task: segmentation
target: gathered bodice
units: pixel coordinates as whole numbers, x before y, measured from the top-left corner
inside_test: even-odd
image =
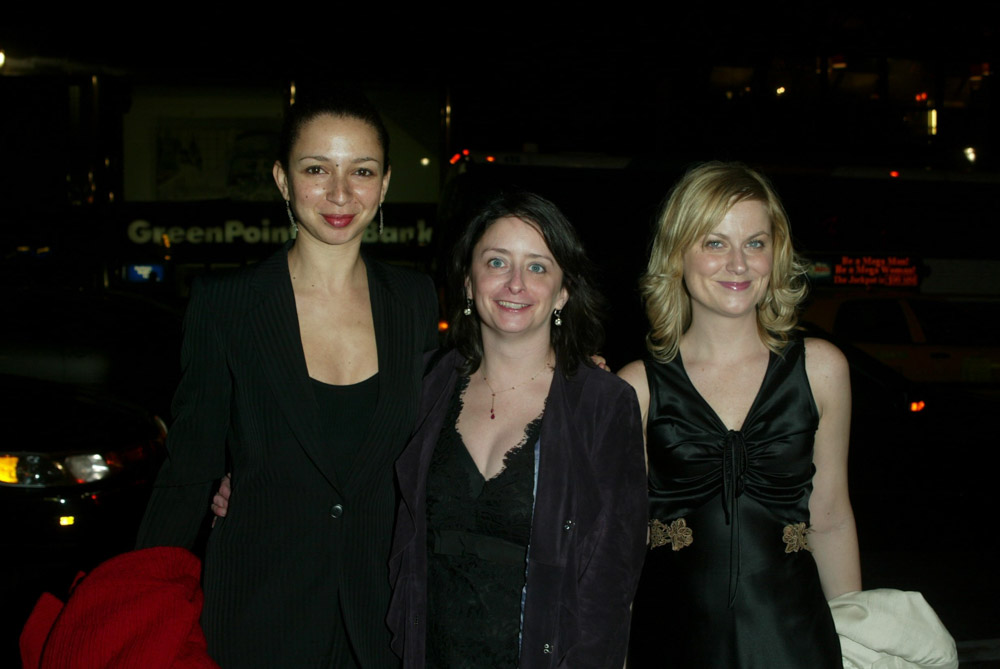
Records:
[[[740,430],[729,430],[688,378],[680,356],[668,364],[649,362],[645,366],[650,382],[650,409],[647,429],[651,517],[666,520],[685,515],[720,495],[728,521],[744,496],[766,505],[774,514],[789,520],[808,520],[808,501],[814,469],[812,461],[814,433],[818,425],[818,413],[805,373],[802,342],[792,342],[780,356],[772,352],[764,379]]]
[[[636,603],[631,657],[643,667],[667,648],[672,649],[671,667],[725,666],[743,669],[840,666],[839,644],[808,544],[809,500],[812,491],[814,438],[820,419],[806,375],[804,342],[790,342],[781,354],[771,353],[765,375],[740,430],[730,430],[693,385],[679,356],[669,363],[646,362],[646,371],[651,395],[647,426],[651,543]]]

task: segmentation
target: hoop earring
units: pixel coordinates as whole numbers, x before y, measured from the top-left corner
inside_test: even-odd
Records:
[[[382,206],[380,202],[379,209],[379,223],[378,234],[380,238],[382,236],[384,224]]]
[[[561,313],[561,309],[556,308],[553,312],[554,320],[554,325],[559,328],[562,324]]]
[[[285,200],[286,210],[290,223],[291,230],[290,233],[291,238],[294,239],[297,237],[298,227],[297,221],[296,221],[290,205],[290,200]]]
[[[466,305],[463,311],[464,316],[469,316],[472,314],[472,310],[473,302],[471,298],[466,298]]]

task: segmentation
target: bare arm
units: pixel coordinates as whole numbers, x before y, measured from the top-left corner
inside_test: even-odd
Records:
[[[851,398],[848,362],[837,348],[825,340],[806,339],[806,370],[820,416],[819,424],[815,437],[813,490],[809,503],[811,530],[807,537],[817,565],[824,594],[829,599],[844,593],[861,590],[861,580],[858,543],[854,516],[849,497],[847,469]]]
[[[649,387],[644,363],[641,359],[627,364],[618,372],[618,376],[631,385],[636,394],[640,413],[643,441],[645,447],[647,443],[647,422],[650,400]],[[648,462],[649,458],[648,453],[644,448],[647,475],[649,467]],[[646,544],[650,543],[649,531],[647,527]]]
[[[641,417],[644,441],[646,438],[647,419],[650,401],[650,393],[644,363],[640,360],[636,360],[626,365],[618,372],[618,376],[630,384],[633,388],[637,396]]]

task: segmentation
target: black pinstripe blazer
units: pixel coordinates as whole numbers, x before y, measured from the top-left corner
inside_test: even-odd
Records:
[[[364,667],[397,666],[384,622],[389,596],[387,568],[396,501],[392,467],[411,431],[418,405],[424,351],[435,346],[436,297],[429,277],[365,258],[378,351],[379,398],[360,453],[349,470],[337,465],[326,445],[338,436],[320,433],[319,410],[307,377],[285,248],[264,262],[233,274],[208,278],[195,287],[185,320],[181,382],[172,405],[175,419],[168,438],[169,456],[159,476],[139,534],[138,546],[191,545],[204,521],[215,480],[231,470],[233,492],[227,517],[217,522],[210,535],[203,577],[205,604],[202,620],[211,653],[223,667],[328,666],[338,626],[337,615],[342,615],[353,649]]]

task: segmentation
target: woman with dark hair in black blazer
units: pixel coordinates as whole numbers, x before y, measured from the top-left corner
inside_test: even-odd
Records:
[[[401,497],[390,569],[395,587],[388,620],[405,667],[622,667],[625,658],[631,603],[645,552],[647,502],[641,421],[634,391],[624,381],[591,365],[589,356],[600,346],[602,335],[590,267],[575,231],[551,201],[525,193],[499,197],[484,207],[473,219],[454,250],[450,287],[456,311],[452,319],[453,349],[429,361],[415,435],[396,465]]]
[[[270,259],[237,273],[211,277],[195,285],[185,323],[182,380],[175,398],[168,459],[159,477],[139,535],[138,546],[169,545],[190,546],[199,532],[215,481],[231,470],[232,497],[226,517],[218,520],[209,540],[204,571],[205,606],[202,620],[211,654],[223,667],[397,667],[384,621],[390,594],[386,572],[396,501],[391,466],[405,444],[416,417],[424,352],[436,346],[436,298],[429,278],[375,261],[360,252],[364,229],[378,217],[390,180],[388,133],[366,99],[311,99],[295,103],[286,118],[280,155],[272,171],[298,237]]]

